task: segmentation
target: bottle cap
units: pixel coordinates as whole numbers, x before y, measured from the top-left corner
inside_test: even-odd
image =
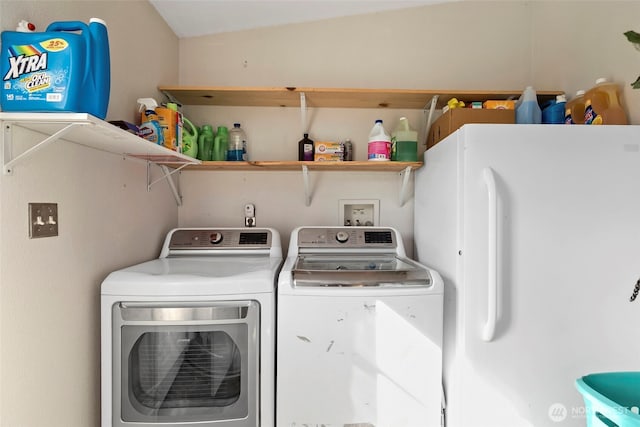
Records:
[[[596,85],[606,83],[608,82],[608,79],[604,77],[603,77],[596,79]]]

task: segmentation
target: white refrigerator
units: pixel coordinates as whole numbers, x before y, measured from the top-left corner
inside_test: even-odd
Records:
[[[591,372],[640,371],[640,300],[629,302],[635,283],[640,277],[640,126],[492,125],[465,126],[425,152],[425,164],[415,176],[415,254],[418,260],[440,272],[445,282],[444,383],[446,402],[446,427],[584,426],[587,421],[582,397],[574,385],[576,379]]]

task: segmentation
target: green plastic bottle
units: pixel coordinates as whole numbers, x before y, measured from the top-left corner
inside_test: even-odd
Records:
[[[214,139],[212,155],[212,160],[217,161],[222,161],[226,160],[227,149],[228,143],[228,129],[222,125],[217,128],[217,133]]]
[[[208,161],[212,160],[214,138],[214,134],[211,125],[203,125],[201,133],[198,140],[198,158],[203,161]]]

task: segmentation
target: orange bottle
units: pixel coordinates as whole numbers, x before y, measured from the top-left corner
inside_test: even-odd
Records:
[[[578,90],[575,95],[571,100],[566,103],[565,108],[565,124],[583,124],[584,120],[584,113],[585,107],[584,102],[584,98],[585,90]]]
[[[585,93],[585,101],[584,124],[591,124],[624,125],[628,124],[628,120],[625,112],[621,105],[620,98],[621,100],[620,88],[617,84],[610,82],[604,78],[599,78],[596,82],[595,86]]]

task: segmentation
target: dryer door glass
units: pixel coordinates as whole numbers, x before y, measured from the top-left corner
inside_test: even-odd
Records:
[[[156,321],[144,322],[125,320],[120,328],[122,351],[119,358],[121,363],[120,386],[121,419],[125,422],[196,422],[251,418],[249,414],[251,405],[255,398],[252,394],[257,388],[257,357],[258,345],[256,337],[258,324],[256,314],[246,310],[238,310],[245,316],[230,322],[228,318],[222,319],[176,320],[176,312],[185,307],[163,307],[161,312],[154,306]],[[131,314],[125,314],[120,318],[129,319]],[[158,313],[163,313],[162,320],[158,320]]]

